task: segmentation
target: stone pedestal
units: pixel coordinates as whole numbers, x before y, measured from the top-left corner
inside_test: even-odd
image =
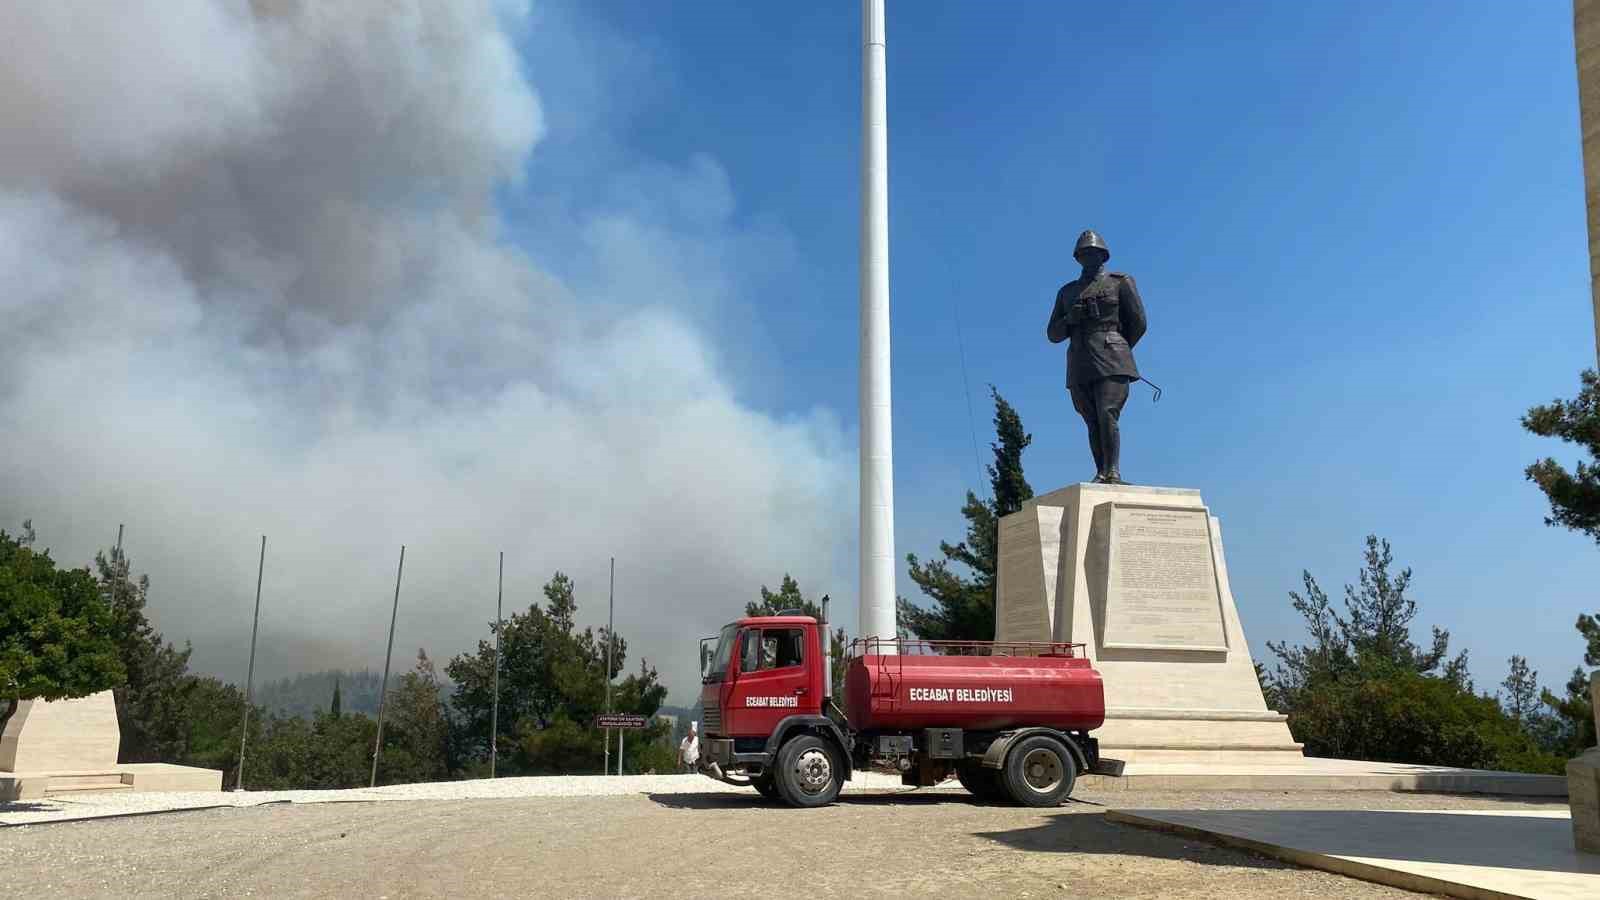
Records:
[[[1600,854],[1600,746],[1588,750],[1568,762],[1566,768],[1572,829],[1575,848],[1581,852]],[[1597,731],[1600,731],[1600,669],[1590,674],[1590,690],[1597,723]]]
[[[116,768],[120,743],[120,732],[112,691],[105,691],[85,697],[54,701],[22,701],[0,736],[0,772],[43,771],[93,771]]]
[[[1284,715],[1267,709],[1228,582],[1219,524],[1195,489],[1080,483],[1037,497],[1000,521],[996,640],[1081,642],[1104,678],[1108,719],[1097,735],[1104,756],[1129,762],[1300,763],[1303,747],[1291,737]]]
[[[54,794],[82,791],[220,791],[222,774],[219,770],[162,764],[119,764],[120,730],[112,691],[63,701],[23,701],[0,734],[0,801],[31,800]]]

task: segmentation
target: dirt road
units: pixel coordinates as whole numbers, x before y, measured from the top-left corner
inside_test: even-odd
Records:
[[[490,897],[825,896],[1060,897],[1272,898],[1401,897],[1406,893],[1160,833],[1109,823],[1100,815],[1107,806],[1217,808],[1549,808],[1549,804],[1436,795],[1078,792],[1077,801],[1053,811],[978,805],[958,791],[856,795],[822,810],[783,809],[742,794],[648,794],[606,797],[292,805],[206,811],[0,829],[0,871],[29,897]]]

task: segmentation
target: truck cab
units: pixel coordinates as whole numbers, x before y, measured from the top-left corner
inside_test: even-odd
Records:
[[[805,744],[813,752],[805,761],[805,770],[818,782],[849,780],[849,745],[844,731],[824,711],[829,685],[830,662],[823,648],[822,629],[815,618],[801,614],[742,618],[723,627],[702,673],[702,760],[714,776],[736,784],[749,784],[770,798],[781,796],[772,776],[778,750],[792,738],[809,737]],[[821,753],[812,745],[818,741],[829,746]]]

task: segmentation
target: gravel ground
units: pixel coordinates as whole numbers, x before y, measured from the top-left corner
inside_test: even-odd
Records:
[[[634,795],[645,793],[752,793],[751,789],[730,786],[701,775],[660,775],[650,776],[580,777],[566,776],[530,777],[392,785],[369,789],[221,792],[92,792],[53,796],[39,801],[0,803],[0,827],[220,807],[248,807],[282,803],[302,804],[410,800],[451,800]],[[846,793],[874,790],[901,789],[899,776],[857,771],[845,788]],[[961,790],[953,780],[937,790]]]
[[[722,791],[706,779],[662,776],[619,779],[505,779],[496,789],[536,781],[545,795],[498,799],[289,804],[0,829],[0,867],[12,885],[27,885],[29,897],[156,897],[708,896],[785,893],[920,895],[1225,898],[1229,900],[1414,896],[1399,891],[1154,831],[1107,823],[1102,814],[1106,806],[1201,808],[1553,809],[1563,803],[1424,794],[1080,791],[1068,806],[1047,810],[977,805],[959,790],[857,790],[829,808],[799,811],[765,803],[751,791]],[[625,791],[603,796],[572,796],[598,781],[618,782],[592,789]],[[408,791],[446,792],[459,784],[407,787]]]

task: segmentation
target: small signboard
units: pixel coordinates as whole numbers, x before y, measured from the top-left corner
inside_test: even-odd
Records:
[[[594,728],[619,728],[642,729],[648,727],[649,721],[646,716],[631,714],[600,714],[594,718]]]

